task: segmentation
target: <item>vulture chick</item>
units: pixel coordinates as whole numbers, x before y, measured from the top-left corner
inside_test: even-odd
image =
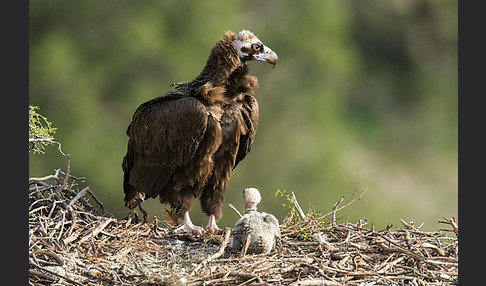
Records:
[[[176,84],[175,89],[159,96],[140,105],[135,112],[126,132],[129,138],[126,154],[123,159],[122,168],[124,173],[123,182],[125,205],[131,209],[137,207],[145,199],[159,197],[160,203],[170,203],[172,217],[183,218],[183,224],[176,231],[202,233],[204,229],[192,224],[189,213],[195,198],[199,198],[202,210],[210,217],[206,229],[211,232],[221,233],[216,223],[222,215],[222,209],[228,180],[233,170],[251,149],[257,127],[259,110],[256,99],[251,95],[257,82],[256,78],[248,74],[247,62],[253,60],[266,62],[276,66],[278,59],[276,53],[266,46],[250,31],[242,30],[238,35],[228,30],[219,40],[211,50],[205,66],[199,75],[191,81]]]
[[[231,248],[237,250],[241,250],[249,234],[251,236],[247,253],[253,254],[268,253],[272,250],[275,244],[276,240],[280,235],[279,223],[275,216],[262,212],[261,213],[257,211],[257,204],[262,200],[259,191],[254,188],[246,188],[243,193],[245,205],[245,214],[236,223],[232,231],[233,239],[232,237]]]

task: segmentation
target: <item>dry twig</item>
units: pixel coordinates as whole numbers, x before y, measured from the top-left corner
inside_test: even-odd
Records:
[[[346,196],[342,196],[339,201],[336,202],[332,207],[332,224],[333,226],[336,225],[336,210],[339,205],[340,204],[341,204],[345,197]]]
[[[228,204],[229,206],[240,218],[244,216],[231,204]]]
[[[220,247],[219,251],[208,257],[201,262],[192,272],[192,274],[195,274],[202,267],[206,264],[223,255],[225,249],[229,241],[230,236],[231,232],[231,229],[227,227],[227,228],[224,229],[223,236],[224,238],[220,246]]]
[[[240,257],[245,257],[246,254],[249,246],[250,244],[251,238],[251,234],[248,234],[242,247],[241,254],[240,252]]]
[[[292,200],[293,207],[294,207],[298,214],[301,218],[303,220],[307,219],[306,218],[306,216],[299,204],[294,193],[293,191],[291,196]]]

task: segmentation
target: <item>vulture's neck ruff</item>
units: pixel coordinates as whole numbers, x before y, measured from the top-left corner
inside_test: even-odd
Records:
[[[266,46],[253,34],[247,30],[243,30],[237,35],[233,32],[228,30],[220,39],[212,49],[208,58],[206,64],[200,74],[192,81],[187,83],[190,88],[194,90],[197,95],[210,102],[226,101],[242,93],[253,93],[253,87],[257,85],[257,81],[256,77],[248,75],[247,61],[254,60],[271,63],[275,67],[278,61],[278,57],[271,49]],[[178,84],[182,86],[187,84]]]
[[[214,87],[219,86],[224,86],[230,75],[238,68],[240,60],[239,57],[239,53],[234,43],[235,39],[237,38],[236,34],[231,31],[227,31],[220,39],[212,49],[208,58],[205,66],[202,71],[193,81],[196,85],[201,86],[208,83]]]

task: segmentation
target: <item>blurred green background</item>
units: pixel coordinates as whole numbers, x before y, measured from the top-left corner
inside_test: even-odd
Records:
[[[251,74],[258,77],[261,86],[254,91],[260,107],[259,125],[252,151],[238,166],[230,179],[220,227],[233,226],[238,217],[227,204],[243,209],[242,192],[245,187],[257,187],[264,197],[259,210],[274,213],[281,221],[287,212],[285,198],[275,195],[277,189],[295,193],[305,212],[311,207],[326,214],[341,196],[351,197],[353,192],[368,189],[363,199],[339,212],[337,217],[354,222],[365,216],[380,229],[390,223],[400,225],[399,218],[424,225],[422,229],[437,229],[437,218],[458,216],[458,2],[429,0],[359,1],[219,1],[96,1],[30,0],[29,5],[29,103],[40,107],[39,112],[50,120],[57,129],[55,139],[62,143],[63,152],[71,154],[71,174],[86,177],[86,182],[117,218],[124,218],[128,212],[123,203],[121,163],[128,139],[125,132],[135,110],[140,104],[172,89],[169,84],[193,79],[201,70],[213,45],[228,28],[236,32],[245,29],[252,31],[279,55],[279,64],[273,71],[270,65],[254,62],[249,63]],[[48,147],[45,154],[29,154],[29,176],[53,175],[55,168],[65,168],[66,160],[54,147]],[[162,217],[164,206],[152,199],[143,204],[150,215]],[[199,203],[195,203],[191,215],[196,224],[205,225],[208,219],[200,210]]]

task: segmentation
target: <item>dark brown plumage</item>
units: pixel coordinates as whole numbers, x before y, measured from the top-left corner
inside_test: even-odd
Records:
[[[124,174],[123,184],[125,195],[125,203],[128,208],[135,208],[147,197],[159,197],[160,202],[169,203],[176,217],[183,217],[184,223],[178,230],[189,232],[202,232],[201,228],[193,225],[188,215],[195,198],[199,197],[202,209],[209,217],[208,230],[219,232],[216,222],[221,216],[227,182],[233,170],[251,149],[258,123],[258,105],[256,100],[251,94],[257,82],[256,78],[248,74],[247,61],[256,60],[277,64],[277,55],[250,32],[243,30],[238,35],[228,30],[214,46],[201,73],[192,81],[177,84],[177,88],[140,105],[134,114],[127,131],[129,138],[127,151],[122,163]]]

